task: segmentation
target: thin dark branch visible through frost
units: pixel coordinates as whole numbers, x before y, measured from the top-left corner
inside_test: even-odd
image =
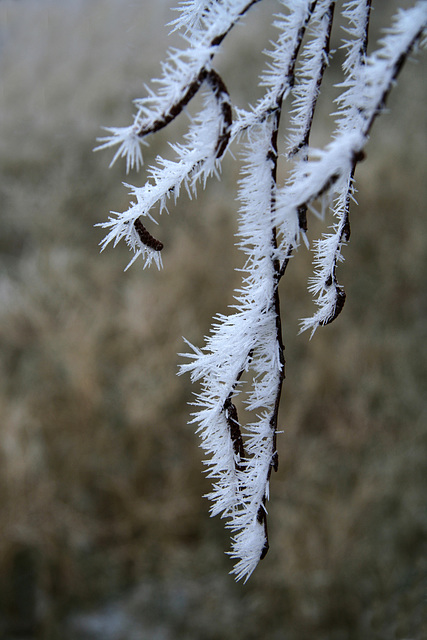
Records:
[[[296,155],[299,151],[308,147],[311,130],[315,111],[324,73],[326,69],[329,57],[330,46],[330,42],[335,6],[335,2],[331,1],[325,9],[320,2],[320,7],[324,12],[320,17],[320,27],[321,31],[317,34],[318,43],[314,41],[318,45],[317,56],[317,68],[314,69],[313,77],[300,83],[304,91],[299,88],[298,97],[300,104],[295,108],[297,109],[305,106],[306,111],[299,135],[296,139],[289,153],[290,158]],[[306,66],[312,61],[306,60]],[[307,105],[303,105],[305,101],[309,101]],[[313,55],[313,51],[309,51],[309,54]]]
[[[247,579],[268,550],[267,505],[272,470],[278,470],[277,432],[285,365],[279,285],[302,239],[307,242],[308,214],[317,200],[334,213],[334,227],[314,243],[314,270],[308,286],[319,308],[313,316],[302,321],[301,329],[315,331],[318,327],[330,324],[341,312],[347,295],[337,279],[337,268],[350,235],[349,213],[357,164],[365,158],[364,149],[374,122],[383,109],[403,65],[422,38],[427,24],[427,1],[418,1],[412,9],[400,10],[374,53],[367,53],[371,0],[345,0],[340,8],[349,38],[341,43],[345,54],[335,130],[330,142],[323,150],[309,147],[318,98],[329,60],[331,33],[337,11],[334,0],[276,0],[281,10],[273,22],[279,34],[269,53],[270,62],[260,81],[266,92],[254,107],[233,110],[230,94],[211,62],[223,41],[237,23],[259,0],[184,0],[173,26],[182,30],[188,48],[170,51],[156,93],[148,88],[148,96],[136,101],[138,111],[131,127],[107,129],[111,135],[100,139],[99,149],[119,146],[112,161],[126,156],[127,169],[142,166],[141,142],[172,122],[200,91],[205,102],[191,125],[184,144],[175,144],[176,161],[158,159],[143,187],[130,187],[134,200],[126,212],[114,213],[102,226],[109,230],[101,248],[124,239],[134,253],[131,263],[141,254],[147,267],[154,261],[160,267],[163,244],[149,233],[142,221],[145,216],[155,221],[152,211],[158,205],[160,214],[171,196],[176,199],[184,186],[191,197],[199,185],[218,172],[232,141],[243,145],[243,164],[239,186],[238,246],[246,256],[241,289],[236,289],[231,313],[218,316],[202,350],[189,344],[188,362],[180,366],[180,373],[188,372],[201,386],[195,397],[193,418],[207,458],[207,476],[212,480],[211,513],[226,518],[232,541],[230,556],[237,561],[232,571],[238,579]],[[278,163],[283,138],[279,126],[287,98],[293,99],[287,138],[287,161],[291,168],[286,184],[278,185]]]
[[[166,126],[179,115],[197,93],[205,81],[209,84],[217,100],[221,105],[221,110],[224,123],[218,139],[216,150],[216,157],[219,158],[223,155],[227,147],[230,136],[230,130],[232,122],[232,111],[228,92],[222,79],[215,70],[204,67],[200,71],[196,79],[191,82],[184,94],[180,99],[168,108],[166,112],[162,114],[153,121],[142,124],[139,129],[135,129],[135,134],[141,138],[158,131]]]

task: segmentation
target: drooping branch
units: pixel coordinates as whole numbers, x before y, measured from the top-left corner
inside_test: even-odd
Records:
[[[349,212],[353,189],[354,176],[357,162],[364,158],[363,152],[354,153],[352,164],[348,171],[343,188],[339,194],[334,213],[338,221],[335,228],[335,233],[324,236],[322,240],[316,242],[315,262],[317,271],[311,282],[309,289],[317,298],[316,303],[320,308],[316,315],[318,325],[325,326],[334,321],[342,311],[346,300],[346,293],[344,287],[339,285],[336,274],[337,265],[341,259],[341,251],[344,243],[349,241],[351,234]],[[371,0],[363,0],[355,4],[348,4],[346,16],[350,22],[351,28],[347,31],[355,37],[355,42],[346,44],[352,48],[352,66],[348,63],[343,67],[349,81],[359,69],[365,65],[368,40],[371,5]]]
[[[347,77],[343,84],[345,91],[338,99],[340,108],[334,141],[326,148],[325,152],[304,167],[304,175],[294,178],[294,183],[301,187],[301,204],[308,203],[330,188],[333,180],[336,203],[334,212],[338,221],[332,234],[326,234],[316,243],[315,270],[309,289],[315,296],[319,310],[311,317],[301,321],[301,331],[311,329],[313,333],[319,325],[329,324],[341,313],[345,300],[345,290],[337,283],[336,270],[338,262],[342,260],[341,249],[350,236],[349,207],[352,197],[354,176],[357,164],[365,158],[364,150],[374,121],[382,110],[404,62],[413,50],[425,30],[427,22],[427,5],[419,2],[414,8],[397,14],[392,28],[382,40],[380,48],[369,56],[365,55],[368,38],[369,19],[371,3],[367,0],[351,7],[354,13],[348,15],[352,20],[354,32],[362,36],[363,46],[353,46],[352,51],[358,51],[358,56],[352,55],[354,67],[346,65]],[[293,200],[300,205],[299,198],[291,189]],[[324,186],[319,188],[318,177]]]
[[[305,4],[292,24],[291,39],[292,47],[285,47],[283,42],[277,46],[275,62],[277,69],[281,73],[282,81],[275,80],[274,88],[269,97],[269,105],[264,115],[259,107],[258,126],[263,125],[270,134],[270,142],[266,152],[265,160],[270,166],[270,196],[269,217],[266,222],[270,226],[271,264],[271,297],[267,304],[274,317],[275,331],[275,350],[278,355],[276,382],[270,393],[271,407],[268,414],[268,441],[270,445],[270,453],[266,449],[267,461],[264,472],[259,474],[258,481],[260,486],[264,484],[264,490],[258,494],[258,507],[256,511],[256,524],[262,526],[264,539],[261,549],[259,559],[264,558],[269,548],[266,503],[269,491],[269,482],[272,469],[278,470],[278,458],[276,440],[278,416],[285,364],[283,349],[279,293],[278,286],[281,275],[281,262],[278,255],[277,236],[274,220],[276,203],[278,147],[278,136],[283,99],[289,92],[294,84],[295,65],[302,41],[313,10],[318,0]],[[249,562],[239,545],[239,536],[236,537],[234,546],[240,551],[238,556],[234,551],[232,556],[242,558],[235,568],[236,574],[248,577],[254,565],[254,558]],[[252,124],[248,129],[254,130],[256,125]],[[263,473],[265,478],[262,484]],[[266,434],[263,429],[264,439]]]
[[[150,169],[152,180],[140,188],[130,187],[137,200],[128,210],[122,213],[113,212],[108,222],[100,224],[102,227],[111,229],[102,242],[102,250],[111,242],[115,245],[123,238],[135,254],[128,267],[141,255],[146,258],[146,264],[150,264],[153,259],[159,268],[162,261],[152,252],[157,250],[143,239],[134,224],[140,217],[148,217],[154,220],[151,214],[153,207],[158,203],[161,212],[166,206],[166,201],[172,196],[178,198],[181,185],[185,186],[190,196],[195,193],[198,181],[205,181],[209,175],[217,171],[217,166],[229,145],[232,122],[232,111],[229,93],[220,75],[213,69],[204,71],[204,81],[211,90],[205,101],[205,107],[196,119],[187,136],[187,145],[174,147],[178,157],[177,162],[158,158],[158,166]]]
[[[427,2],[418,2],[412,10],[401,11],[376,52],[367,55],[368,34],[371,0],[346,0],[341,12],[348,21],[344,78],[333,140],[323,149],[310,149],[310,139],[319,92],[327,66],[335,4],[334,0],[278,0],[284,11],[274,22],[280,33],[270,55],[269,67],[260,80],[266,92],[253,108],[233,110],[228,89],[211,64],[220,45],[239,19],[260,0],[184,0],[174,27],[184,29],[188,49],[171,51],[163,69],[159,91],[137,102],[138,112],[131,128],[109,130],[112,135],[101,140],[100,149],[119,144],[115,157],[126,156],[128,169],[142,164],[141,142],[173,121],[199,92],[203,92],[204,104],[191,125],[184,144],[172,146],[178,157],[173,161],[158,158],[156,166],[149,168],[149,179],[142,188],[130,187],[135,200],[125,213],[114,213],[103,226],[109,229],[102,248],[123,238],[135,254],[132,262],[141,254],[147,267],[153,261],[160,267],[162,243],[151,235],[142,222],[146,216],[154,222],[153,207],[158,206],[161,213],[170,197],[177,198],[183,186],[191,196],[196,194],[196,185],[217,172],[232,141],[244,141],[244,163],[239,189],[238,247],[246,254],[242,287],[236,290],[231,313],[218,316],[202,350],[190,345],[179,373],[189,372],[193,381],[201,382],[193,416],[206,456],[207,475],[212,481],[211,514],[225,517],[232,536],[230,556],[237,561],[232,571],[238,579],[247,579],[268,550],[267,505],[272,470],[278,469],[277,430],[285,367],[279,284],[300,241],[308,231],[308,212],[319,197],[332,208],[336,220],[331,233],[322,236],[315,245],[314,272],[309,288],[316,299],[317,313],[302,322],[302,330],[329,324],[341,313],[346,295],[336,276],[343,246],[350,238],[349,212],[356,166],[364,157],[364,149],[371,129],[403,65],[423,35],[427,21]],[[293,165],[290,177],[282,187],[277,184],[280,152],[280,122],[285,101],[291,94],[294,99],[288,142],[288,159]]]

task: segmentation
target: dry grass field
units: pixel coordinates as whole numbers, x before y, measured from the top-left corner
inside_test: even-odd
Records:
[[[347,305],[338,320],[313,337],[298,335],[298,320],[313,308],[306,287],[311,255],[303,246],[289,268],[282,296],[287,368],[279,443],[280,468],[270,484],[270,552],[245,586],[229,577],[228,539],[221,520],[208,518],[208,502],[200,496],[208,491],[196,435],[187,424],[192,388],[188,379],[175,376],[184,336],[200,346],[214,313],[227,311],[242,261],[233,245],[236,226],[235,184],[239,163],[228,159],[222,182],[213,180],[197,201],[182,199],[164,220],[159,235],[165,243],[163,272],[143,271],[138,263],[124,273],[129,256],[124,246],[98,254],[103,231],[93,226],[112,211],[127,208],[128,197],[122,181],[141,185],[145,174],[126,176],[122,164],[108,169],[111,153],[91,153],[103,125],[128,125],[132,115],[131,100],[143,94],[142,84],[157,74],[168,43],[165,23],[173,19],[169,0],[155,2],[123,0],[0,0],[0,636],[8,640],[259,640],[423,640],[427,633],[427,463],[427,278],[426,157],[427,139],[425,53],[406,66],[385,113],[375,125],[365,161],[358,169],[358,205],[352,211],[352,237],[340,275],[347,292]],[[263,62],[258,53],[269,44],[268,19],[276,3],[265,0],[234,33],[219,63],[236,102],[256,98],[255,77]],[[157,136],[146,155],[147,164],[186,128],[185,118]],[[320,102],[317,141],[326,142],[329,94]],[[373,31],[397,3],[374,2]],[[320,228],[312,222],[311,239]]]

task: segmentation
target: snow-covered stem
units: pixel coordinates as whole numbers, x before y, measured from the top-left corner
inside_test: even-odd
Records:
[[[349,209],[353,194],[356,165],[365,157],[364,149],[374,122],[381,111],[404,63],[422,39],[427,23],[427,1],[418,1],[412,9],[400,10],[373,54],[367,51],[371,0],[348,0],[340,7],[345,26],[343,77],[332,139],[322,150],[309,147],[318,97],[329,60],[331,31],[337,11],[334,0],[276,0],[281,10],[272,21],[279,34],[268,55],[269,65],[259,80],[265,94],[252,108],[234,109],[224,81],[212,65],[217,50],[238,21],[260,0],[183,0],[172,26],[183,35],[187,47],[170,51],[155,92],[147,88],[147,97],[136,101],[137,113],[131,127],[109,129],[98,148],[118,147],[113,160],[125,156],[128,170],[142,166],[141,143],[175,119],[201,90],[204,101],[182,144],[172,145],[177,158],[173,161],[158,157],[143,187],[129,186],[134,200],[126,212],[113,214],[103,225],[108,231],[101,248],[124,239],[134,253],[131,265],[140,254],[148,267],[154,261],[160,268],[163,243],[152,236],[144,224],[147,218],[156,224],[155,206],[161,214],[170,198],[177,198],[183,186],[192,197],[212,174],[219,175],[223,159],[233,140],[243,146],[243,165],[239,187],[238,246],[246,256],[241,287],[234,292],[235,301],[228,315],[217,316],[203,348],[189,345],[179,372],[188,372],[200,388],[193,403],[192,423],[196,424],[206,456],[206,473],[212,481],[211,514],[225,517],[232,539],[230,555],[237,561],[231,573],[246,581],[268,550],[267,509],[271,472],[278,469],[277,435],[279,411],[285,367],[279,285],[302,238],[307,243],[308,215],[318,200],[335,215],[332,229],[315,242],[314,269],[308,285],[318,307],[314,316],[304,319],[300,328],[314,330],[333,321],[342,310],[346,294],[337,279],[337,268],[350,235]],[[278,162],[285,140],[290,169],[286,183],[278,185]],[[282,111],[289,96],[293,98],[289,128],[284,137],[280,127]]]

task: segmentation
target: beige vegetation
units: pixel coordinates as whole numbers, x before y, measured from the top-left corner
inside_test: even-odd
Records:
[[[352,237],[340,275],[347,291],[347,305],[337,321],[310,339],[297,335],[298,319],[308,314],[312,304],[306,290],[310,256],[303,246],[291,265],[282,291],[287,368],[279,443],[280,469],[272,481],[270,506],[270,552],[244,588],[227,575],[232,565],[223,553],[229,543],[221,522],[209,519],[198,441],[187,421],[192,390],[189,380],[175,377],[183,336],[200,345],[214,314],[230,305],[240,259],[234,248],[236,167],[231,157],[221,183],[213,180],[197,201],[180,200],[158,232],[164,244],[164,271],[143,271],[138,264],[123,274],[128,258],[126,247],[97,253],[102,231],[92,226],[129,202],[122,180],[140,185],[144,175],[125,176],[123,165],[108,169],[109,153],[91,153],[101,125],[125,125],[131,120],[131,100],[141,95],[143,82],[156,75],[167,44],[164,23],[172,18],[168,2],[132,2],[128,0],[0,0],[0,417],[0,636],[37,638],[186,639],[370,640],[422,640],[426,616],[427,556],[426,466],[427,442],[426,276],[427,272],[425,54],[405,68],[389,103],[390,113],[378,120],[358,175],[359,205],[352,211]],[[268,19],[275,2],[268,1],[256,8],[226,46],[234,65],[221,58],[226,83],[242,102],[252,97],[253,83],[263,60],[254,54],[268,45]],[[156,137],[147,153],[148,164],[186,126],[180,121]],[[68,617],[113,601],[99,616],[110,629],[97,636],[92,618]],[[319,144],[328,126],[326,99],[319,121]],[[374,16],[374,29],[383,22],[380,10]]]

